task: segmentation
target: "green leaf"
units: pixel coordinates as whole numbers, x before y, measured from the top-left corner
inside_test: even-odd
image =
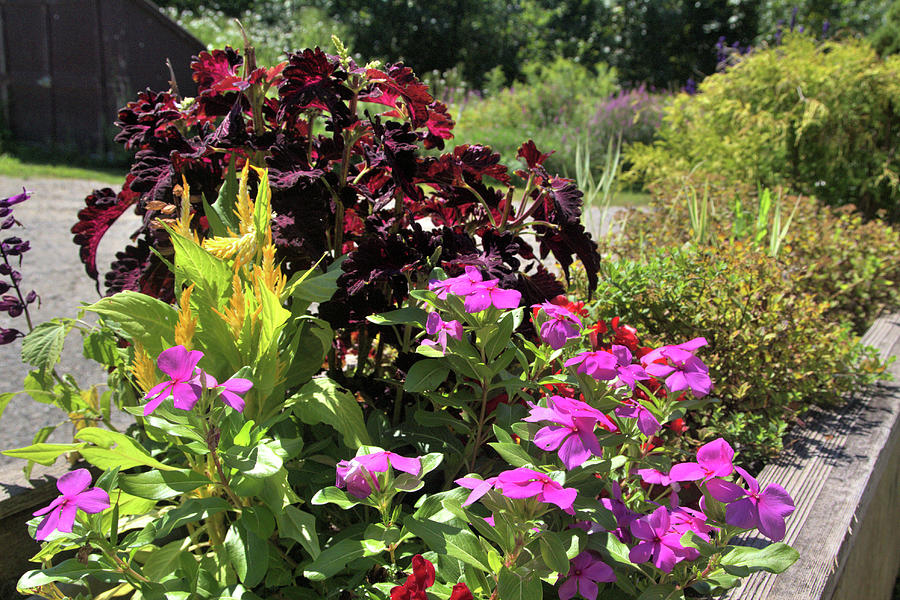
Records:
[[[67,452],[79,450],[87,444],[63,444],[39,443],[18,449],[13,449],[2,451],[2,454],[13,457],[20,458],[32,461],[42,465],[49,466],[53,464],[59,456]]]
[[[285,387],[290,388],[296,387],[305,383],[322,369],[323,362],[332,344],[334,334],[329,324],[323,320],[305,315],[297,318],[292,322],[291,327],[295,332],[289,343],[280,349],[280,356],[290,358],[290,363],[286,373]]]
[[[500,600],[533,600],[542,597],[542,588],[540,579],[532,572],[523,577],[504,566],[499,572],[497,592]]]
[[[153,500],[163,500],[187,493],[201,486],[213,484],[208,478],[194,471],[186,469],[179,469],[172,471],[165,471],[153,470],[137,474],[124,474],[119,476],[119,488],[123,491],[137,497]]]
[[[167,465],[151,457],[148,452],[132,438],[120,433],[93,427],[81,429],[74,437],[77,439],[97,445],[93,446],[84,446],[78,450],[88,462],[101,469],[109,469],[115,467],[126,469],[141,465],[169,471],[179,471],[177,467]]]
[[[204,213],[208,220],[213,236],[227,236],[229,228],[233,232],[239,232],[239,222],[234,211],[238,192],[238,179],[235,172],[235,157],[232,155],[228,169],[225,175],[223,184],[220,188],[216,202],[211,205],[203,198]]]
[[[222,454],[223,462],[228,466],[236,469],[247,476],[257,478],[265,478],[275,474],[282,468],[283,461],[270,447],[264,444],[260,444],[252,447],[240,446],[232,446]]]
[[[190,498],[181,505],[165,513],[159,518],[147,524],[142,531],[130,533],[122,544],[134,547],[139,547],[151,543],[156,539],[166,536],[174,530],[189,523],[196,523],[218,513],[231,509],[231,505],[223,499],[218,497],[208,498]]]
[[[319,377],[311,380],[301,388],[299,392],[286,401],[286,406],[292,406],[294,413],[306,424],[326,423],[342,434],[345,445],[352,449],[369,444],[370,440],[365,424],[361,407],[354,396],[327,377]]]
[[[511,465],[515,467],[521,467],[533,464],[533,460],[520,445],[513,443],[496,442],[487,444],[495,449],[498,453],[503,458]]]
[[[322,505],[330,503],[335,504],[344,509],[350,508],[361,503],[360,500],[351,496],[344,491],[334,486],[329,486],[317,492],[310,500],[310,504],[315,505]]]
[[[507,313],[500,320],[495,328],[491,328],[487,338],[483,343],[484,350],[488,361],[492,361],[509,343],[512,335],[514,323],[513,313]]]
[[[248,528],[242,517],[230,527],[223,544],[230,561],[238,577],[243,584],[249,587],[255,586],[262,581],[268,568],[268,553],[267,542]]]
[[[233,274],[231,269],[225,261],[215,256],[194,241],[183,236],[166,227],[172,244],[175,250],[175,257],[174,261],[176,280],[176,289],[185,284],[195,284],[193,296],[206,307],[218,308],[224,304],[230,296]]]
[[[37,325],[31,332],[26,335],[22,342],[22,360],[43,371],[56,365],[59,361],[66,337],[74,325],[74,319],[61,319],[57,318]]]
[[[179,314],[173,306],[147,295],[131,291],[125,291],[102,299],[84,309],[103,316],[117,324],[126,338],[140,342],[151,357],[155,357],[165,349],[174,345],[174,328]]]
[[[415,362],[409,370],[404,385],[404,389],[409,392],[413,392],[417,393],[434,390],[447,379],[450,369],[446,362],[440,359],[426,359]]]
[[[680,544],[684,547],[690,547],[698,550],[702,556],[710,557],[718,551],[718,547],[704,540],[692,530],[687,530],[680,539]]]
[[[190,544],[190,537],[182,539],[178,539],[152,551],[143,566],[142,571],[144,576],[154,581],[160,581],[164,578],[174,573],[179,564],[180,556]]]
[[[337,279],[343,272],[340,267],[346,255],[340,257],[330,265],[325,273],[308,276],[304,279],[299,277],[297,282],[290,281],[285,288],[295,299],[311,303],[316,302],[321,303],[330,300],[337,289]]]
[[[280,537],[292,539],[298,542],[309,554],[313,560],[317,559],[321,552],[315,525],[315,516],[290,505],[285,507],[283,511],[275,513],[278,524],[278,533]]]
[[[29,571],[20,578],[17,584],[17,589],[21,591],[31,590],[53,582],[76,583],[88,575],[98,576],[104,573],[104,568],[95,563],[84,565],[75,558],[71,558],[51,567],[40,570]],[[124,581],[124,577],[111,573],[105,573],[102,578],[108,581]]]
[[[313,581],[323,581],[337,574],[350,562],[364,555],[365,549],[359,540],[349,539],[344,539],[321,552],[317,558],[309,564],[303,566],[303,576]]]
[[[721,559],[720,564],[728,573],[742,577],[756,571],[766,571],[772,573],[781,573],[793,564],[799,557],[799,553],[783,542],[777,542],[760,549],[749,547],[730,547]]]
[[[539,538],[539,543],[541,554],[545,564],[551,569],[559,573],[564,574],[568,573],[569,567],[569,561],[566,550],[560,538],[553,531],[544,531]]]
[[[418,307],[406,307],[403,308],[375,315],[371,315],[366,317],[368,321],[377,325],[400,325],[415,324],[424,328],[426,323],[427,315],[426,311]]]
[[[407,517],[404,521],[404,525],[407,530],[423,540],[428,548],[440,554],[447,554],[483,571],[490,572],[487,556],[478,539],[471,531],[450,525],[429,520],[418,520],[412,517]]]

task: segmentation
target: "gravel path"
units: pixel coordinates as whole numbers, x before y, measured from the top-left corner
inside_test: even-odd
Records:
[[[84,197],[95,189],[114,186],[102,183],[78,180],[30,179],[0,177],[0,198],[20,192],[23,186],[34,193],[30,199],[14,208],[14,215],[25,227],[16,227],[5,232],[30,241],[32,249],[24,255],[22,269],[24,290],[34,289],[41,297],[40,307],[32,306],[32,318],[35,324],[60,316],[75,317],[80,304],[94,302],[98,297],[93,281],[87,277],[78,256],[78,248],[72,241],[71,226],[77,221],[77,213],[84,205]],[[20,395],[10,402],[0,420],[0,450],[29,445],[35,432],[41,427],[67,421],[66,415],[56,407],[36,403],[29,397]],[[80,336],[74,331],[67,340],[59,372],[72,374],[82,387],[105,382],[105,372],[82,357]],[[128,212],[107,232],[99,248],[97,264],[102,274],[114,258],[114,254],[126,245],[129,235],[139,226],[139,218]],[[0,393],[20,390],[28,368],[20,359],[21,341],[0,347]],[[71,440],[72,428],[64,425],[52,435],[49,441],[66,442]],[[6,314],[1,314],[0,324],[24,330],[27,326],[22,316],[12,321]],[[0,455],[0,465],[24,462]]]

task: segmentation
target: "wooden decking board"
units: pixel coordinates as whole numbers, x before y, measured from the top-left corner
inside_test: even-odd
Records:
[[[757,572],[742,585],[724,596],[732,600],[830,600],[849,555],[854,549],[854,531],[872,499],[878,481],[888,474],[888,462],[900,435],[900,383],[880,382],[871,388],[857,394],[841,409],[817,410],[807,427],[795,433],[780,460],[764,468],[759,477],[761,484],[777,482],[783,485],[794,498],[797,509],[787,522],[785,542],[795,547],[801,555],[799,561],[781,576]],[[864,343],[878,348],[882,360],[900,354],[900,315],[878,319],[863,338]],[[746,537],[741,543],[756,546],[765,539],[758,535]],[[896,361],[889,369],[895,381],[900,380],[900,365]]]

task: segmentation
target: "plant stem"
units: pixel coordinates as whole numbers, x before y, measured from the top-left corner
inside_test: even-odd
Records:
[[[470,458],[469,469],[470,472],[474,472],[474,467],[478,452],[482,442],[482,438],[483,430],[486,418],[486,411],[488,388],[488,382],[482,382],[482,392],[480,413],[473,451]]]

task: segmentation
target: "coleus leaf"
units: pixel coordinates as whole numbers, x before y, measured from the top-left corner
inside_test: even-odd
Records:
[[[205,51],[194,57],[191,63],[192,77],[197,84],[199,94],[207,94],[211,92],[221,92],[247,88],[247,82],[241,82],[241,78],[238,74],[238,69],[243,63],[243,58],[231,46],[227,46],[223,49],[216,49],[211,52]]]
[[[116,194],[109,188],[105,188],[95,191],[85,199],[86,207],[80,210],[78,214],[78,221],[71,229],[74,243],[80,247],[79,254],[88,276],[98,282],[99,293],[99,274],[96,263],[97,249],[103,236],[113,223],[131,206],[137,201],[138,195],[128,187],[132,178],[128,178],[121,192]]]
[[[356,121],[357,117],[352,113],[345,101],[350,99],[353,95],[352,91],[343,84],[347,74],[340,69],[337,59],[331,60],[320,48],[289,54],[288,65],[283,72],[284,80],[278,89],[282,102],[279,112],[279,119],[289,114],[293,116],[308,108],[318,108],[327,110],[336,129],[340,130]]]
[[[360,100],[380,104],[396,109],[389,112],[385,116],[403,117],[397,102],[401,98],[405,101],[403,108],[407,112],[412,127],[416,129],[426,124],[429,119],[430,113],[429,107],[434,101],[425,84],[421,83],[410,68],[401,63],[397,63],[388,67],[386,72],[378,69],[367,69],[367,77],[375,82],[369,91],[360,94]]]
[[[165,128],[182,117],[181,113],[176,106],[176,98],[168,92],[155,92],[148,89],[139,93],[137,100],[129,103],[118,112],[118,119],[115,124],[122,130],[114,137],[115,142],[122,143],[127,149],[144,148],[158,136],[160,130]]]

